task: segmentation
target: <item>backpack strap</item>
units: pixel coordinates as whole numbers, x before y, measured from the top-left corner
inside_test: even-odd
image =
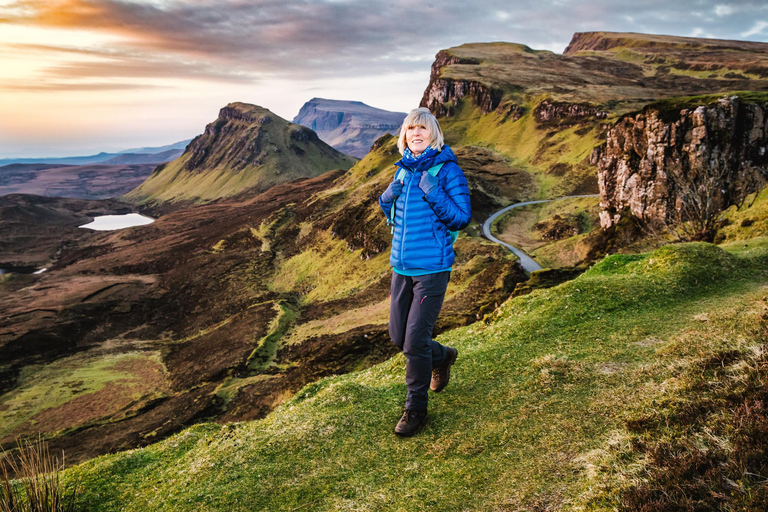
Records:
[[[434,177],[437,176],[443,165],[443,163],[441,163],[429,168],[427,171],[430,175]]]
[[[396,200],[392,203],[390,216],[387,222],[387,224],[391,226],[391,234],[394,234],[395,212],[396,211],[395,206]],[[398,170],[395,176],[394,181],[400,181],[404,179],[406,174],[406,170],[398,166]]]
[[[428,169],[428,171],[427,171],[431,176],[436,177],[443,165],[443,163],[434,166]],[[452,240],[452,243],[455,243],[459,235],[459,231],[450,231],[451,236]]]

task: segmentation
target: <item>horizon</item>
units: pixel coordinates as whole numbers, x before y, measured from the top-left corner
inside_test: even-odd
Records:
[[[438,51],[463,44],[504,41],[562,54],[575,32],[628,32],[760,42],[768,41],[768,5],[746,2],[724,4],[716,1],[670,3],[658,1],[642,5],[627,1],[609,3],[551,0],[543,4],[510,6],[499,0],[489,0],[469,6],[457,1],[411,6],[403,2],[317,0],[249,3],[178,0],[58,0],[44,4],[30,0],[0,0],[0,53],[4,58],[0,74],[0,117],[7,121],[0,126],[0,159],[68,157],[122,151],[127,148],[163,146],[198,136],[226,104],[237,101],[259,105],[290,121],[304,104],[314,97],[361,102],[379,109],[406,112],[417,107],[429,80],[431,65]]]

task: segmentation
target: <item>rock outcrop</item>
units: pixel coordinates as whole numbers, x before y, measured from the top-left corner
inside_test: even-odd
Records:
[[[631,215],[648,223],[667,223],[676,218],[685,218],[686,209],[702,207],[723,208],[737,202],[753,191],[768,174],[768,102],[748,103],[733,95],[705,105],[665,103],[651,105],[641,112],[625,116],[608,132],[606,144],[601,150],[598,165],[598,178],[601,200],[601,225],[606,228],[618,222],[625,215]]]
[[[388,133],[397,135],[406,113],[388,111],[375,108],[358,101],[343,101],[314,98],[303,105],[293,122],[315,131],[320,139],[343,153],[359,158],[364,157],[378,138]]]
[[[440,51],[432,65],[429,84],[419,105],[428,108],[438,117],[453,115],[453,108],[458,101],[467,96],[471,98],[475,106],[479,107],[482,112],[486,114],[494,110],[499,106],[503,93],[501,89],[487,85],[475,80],[456,79],[442,76],[441,72],[444,67],[457,64],[479,64],[479,60],[470,58],[462,58],[451,54],[445,51]]]
[[[610,114],[595,106],[587,104],[561,102],[553,101],[547,99],[539,103],[534,109],[533,115],[539,123],[546,124],[558,123],[559,122],[572,123],[588,119],[605,119]]]

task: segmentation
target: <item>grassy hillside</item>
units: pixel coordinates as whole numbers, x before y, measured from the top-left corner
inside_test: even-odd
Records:
[[[458,348],[460,354],[449,388],[431,399],[430,423],[418,437],[403,440],[391,434],[405,394],[402,355],[359,373],[327,378],[307,387],[263,420],[231,425],[198,425],[151,447],[98,458],[68,472],[69,478],[82,478],[86,510],[410,510],[417,501],[438,510],[597,509],[631,506],[633,496],[665,496],[664,478],[647,478],[665,472],[659,457],[653,458],[649,443],[678,439],[684,431],[695,444],[674,444],[677,455],[714,446],[726,457],[737,449],[744,434],[738,424],[717,430],[717,438],[706,437],[707,427],[725,422],[745,383],[766,374],[761,358],[768,339],[766,323],[768,272],[768,239],[760,238],[724,249],[701,243],[667,246],[648,254],[607,257],[574,281],[505,302],[489,322],[451,331],[440,340]],[[742,468],[726,468],[711,484],[719,503],[738,506],[765,495],[765,467],[757,460],[746,459]],[[688,403],[699,415],[681,415]],[[717,398],[724,393],[732,395],[730,401]]]
[[[148,445],[200,421],[231,422],[261,418],[307,384],[325,376],[362,369],[386,359],[396,351],[387,334],[390,230],[376,199],[393,177],[393,163],[399,156],[392,135],[381,139],[375,149],[348,171],[334,171],[315,178],[275,186],[264,192],[175,210],[148,226],[97,234],[65,248],[47,273],[31,276],[0,274],[0,389],[0,447],[10,450],[17,435],[43,435],[54,451],[65,450],[71,463],[105,453]],[[480,238],[463,235],[456,243],[457,259],[437,332],[474,322],[505,300],[525,275],[507,250]],[[483,162],[483,154],[468,153],[468,161]]]

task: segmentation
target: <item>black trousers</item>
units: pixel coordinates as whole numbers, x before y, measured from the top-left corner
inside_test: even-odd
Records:
[[[426,410],[428,402],[428,392],[433,368],[443,363],[446,357],[446,347],[432,339],[432,331],[442,306],[450,275],[449,271],[411,277],[393,272],[390,299],[389,334],[394,344],[403,351],[406,358],[406,382],[408,389],[405,407],[411,410]]]

